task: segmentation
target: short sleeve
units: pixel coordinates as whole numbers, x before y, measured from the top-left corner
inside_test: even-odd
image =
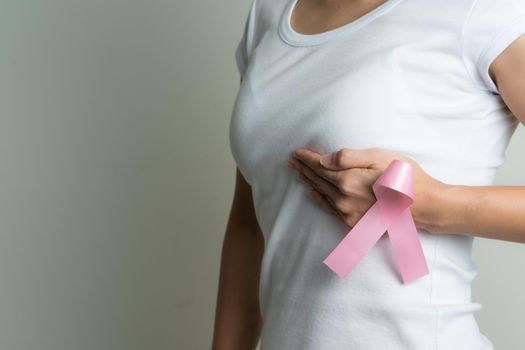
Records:
[[[462,50],[463,58],[470,75],[487,90],[495,94],[499,94],[498,88],[489,75],[489,67],[498,55],[522,34],[525,33],[525,0],[475,0],[466,17],[462,33]]]
[[[244,27],[241,38],[238,42],[234,53],[235,57],[236,64],[241,80],[243,76],[250,59],[254,40],[255,20],[256,16],[255,12],[256,4],[256,0],[252,0],[252,2],[247,16],[244,22]]]

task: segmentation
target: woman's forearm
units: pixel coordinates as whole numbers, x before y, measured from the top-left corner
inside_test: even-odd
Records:
[[[525,186],[481,186],[447,185],[435,192],[433,202],[429,207],[433,212],[433,227],[431,231],[463,234],[501,240],[525,243]]]
[[[212,350],[238,350],[255,349],[259,339],[262,323],[259,308],[259,298],[258,293],[261,261],[264,249],[264,240],[261,233],[249,228],[244,228],[239,225],[229,224],[223,242],[216,311]]]

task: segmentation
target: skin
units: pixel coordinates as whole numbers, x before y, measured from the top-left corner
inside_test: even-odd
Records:
[[[413,165],[415,203],[410,207],[416,226],[438,233],[454,232],[510,241],[525,242],[525,208],[525,187],[512,186],[490,187],[453,186],[438,181],[427,174],[413,160],[382,149],[375,148],[363,150],[342,149],[327,156],[334,159],[334,164],[326,167],[320,164],[320,154],[306,149],[299,149],[295,164],[298,174],[313,191],[314,198],[319,205],[352,227],[374,202],[375,198],[370,187],[392,158],[407,160]],[[222,251],[212,350],[240,350],[255,349],[262,327],[258,292],[260,271],[264,248],[264,238],[256,219],[251,188],[237,167],[235,191],[224,240]],[[351,2],[338,2],[334,0],[313,1],[299,0],[296,13],[307,20],[298,22],[294,17],[292,22],[296,31],[308,34],[332,29],[361,16],[385,1],[352,1],[352,6],[344,6]],[[525,99],[520,98],[525,90],[525,38],[518,40],[505,50],[492,64],[490,74],[497,83],[501,96],[520,121],[525,124]],[[316,17],[307,14],[316,12]]]
[[[261,262],[264,250],[264,238],[257,221],[253,204],[251,188],[237,167],[236,174],[235,191],[223,243],[221,261],[218,293],[216,307],[214,331],[212,343],[212,350],[218,350],[255,349],[262,326],[262,319],[259,308],[259,293],[258,293]]]
[[[289,160],[288,166],[298,171],[298,178],[309,188],[311,197],[323,208],[352,228],[376,200],[370,187],[393,159],[402,159],[408,161],[413,165],[415,199],[411,209],[416,227],[438,234],[462,234],[525,244],[525,186],[478,186],[452,185],[441,182],[427,174],[413,160],[388,150],[376,148],[360,150],[344,148],[326,156],[334,161],[327,166],[320,163],[322,155],[311,150],[300,147]],[[499,89],[501,97],[519,121],[525,125],[525,36],[522,35],[502,52],[492,63],[489,73]]]
[[[294,9],[291,19],[291,25],[295,31],[304,34],[314,34],[330,30],[344,25],[353,21],[371,11],[387,1],[383,0],[356,0],[352,1],[330,0],[299,0]],[[310,15],[315,12],[314,16]]]

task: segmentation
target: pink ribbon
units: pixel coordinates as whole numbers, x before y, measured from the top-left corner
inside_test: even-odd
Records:
[[[397,264],[404,284],[423,276],[429,273],[425,258],[410,210],[410,205],[414,202],[413,189],[413,174],[411,164],[405,161],[394,159],[383,173],[375,182],[372,187],[377,201],[353,227],[344,238],[325,259],[323,263],[341,277],[345,277],[357,264],[387,230]]]

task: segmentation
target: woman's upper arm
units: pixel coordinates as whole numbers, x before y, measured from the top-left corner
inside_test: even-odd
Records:
[[[514,115],[525,125],[525,35],[522,35],[505,49],[493,62],[490,67],[491,74],[502,98]]]
[[[237,167],[236,168],[236,175],[234,195],[230,213],[230,220],[231,224],[237,225],[245,228],[252,229],[255,231],[260,232],[260,228],[257,221],[253,201],[251,187],[246,180]]]

